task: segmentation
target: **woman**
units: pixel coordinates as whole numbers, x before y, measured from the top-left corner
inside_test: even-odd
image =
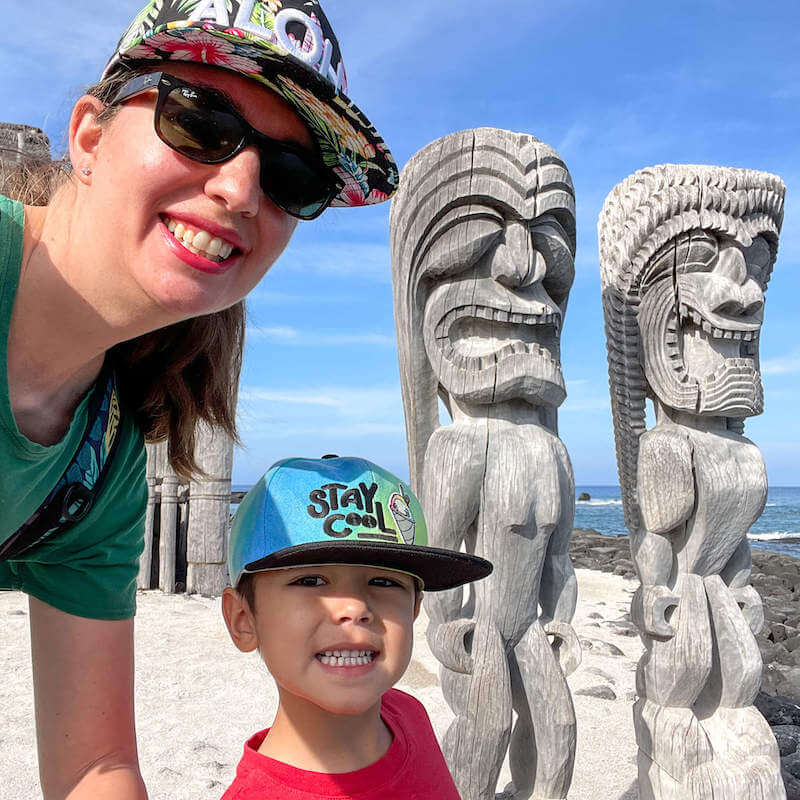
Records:
[[[347,98],[339,47],[317,0],[152,0],[125,33],[100,82],[76,102],[69,124],[69,170],[28,176],[21,192],[29,196],[45,185],[48,205],[26,205],[0,198],[0,344],[8,367],[0,386],[0,585],[29,593],[40,770],[45,798],[145,798],[138,767],[133,718],[133,623],[137,561],[142,546],[145,499],[143,439],[169,438],[171,464],[185,477],[195,469],[192,435],[197,420],[213,421],[235,436],[232,375],[238,376],[243,328],[243,300],[286,246],[299,219],[313,219],[329,205],[359,205],[387,199],[398,177],[391,155],[361,112]]]

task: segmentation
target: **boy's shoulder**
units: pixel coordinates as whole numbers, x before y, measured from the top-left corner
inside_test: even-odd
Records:
[[[355,796],[369,800],[376,798],[383,800],[418,800],[435,796],[444,800],[458,800],[458,794],[446,766],[425,707],[414,697],[398,689],[390,689],[381,697],[381,715],[394,733],[394,741],[386,755],[377,762],[356,772],[334,775],[303,771],[261,755],[257,751],[267,732],[263,731],[253,736],[245,746],[245,752],[237,770],[237,777],[221,800],[253,800],[267,796],[274,800],[306,800],[310,798]]]
[[[404,719],[422,719],[430,723],[428,715],[424,706],[418,699],[407,693],[397,688],[393,688],[384,693],[381,700],[381,715],[395,715]]]

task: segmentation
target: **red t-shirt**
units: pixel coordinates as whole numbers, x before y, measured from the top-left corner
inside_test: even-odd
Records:
[[[270,729],[259,732],[246,742],[235,780],[220,800],[308,800],[322,798],[343,800],[460,800],[424,707],[414,697],[392,688],[382,697],[381,716],[393,733],[393,741],[385,755],[375,763],[354,772],[332,774],[306,771],[262,755],[257,751]]]

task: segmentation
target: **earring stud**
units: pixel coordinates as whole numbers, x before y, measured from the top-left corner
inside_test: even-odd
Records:
[[[81,171],[83,175],[88,176],[92,174],[92,170],[89,167],[85,167],[81,169]]]

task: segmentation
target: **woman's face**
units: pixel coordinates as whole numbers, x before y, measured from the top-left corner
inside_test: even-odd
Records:
[[[227,308],[247,295],[285,248],[298,221],[276,206],[261,190],[259,179],[260,158],[254,146],[247,147],[226,163],[211,165],[195,162],[177,153],[159,139],[154,130],[155,90],[126,101],[112,120],[98,129],[95,147],[87,146],[78,129],[71,141],[76,172],[87,164],[93,173],[82,178],[82,203],[78,220],[93,244],[89,257],[96,265],[96,281],[102,281],[106,295],[112,292],[142,313],[155,308],[163,324]],[[314,150],[310,134],[298,115],[276,94],[237,74],[201,65],[168,63],[163,69],[189,82],[207,85],[226,93],[253,127],[273,138],[292,142]],[[198,253],[188,249],[186,230],[200,235]],[[216,263],[232,247],[232,253],[224,262]],[[221,248],[215,259],[206,256]]]

